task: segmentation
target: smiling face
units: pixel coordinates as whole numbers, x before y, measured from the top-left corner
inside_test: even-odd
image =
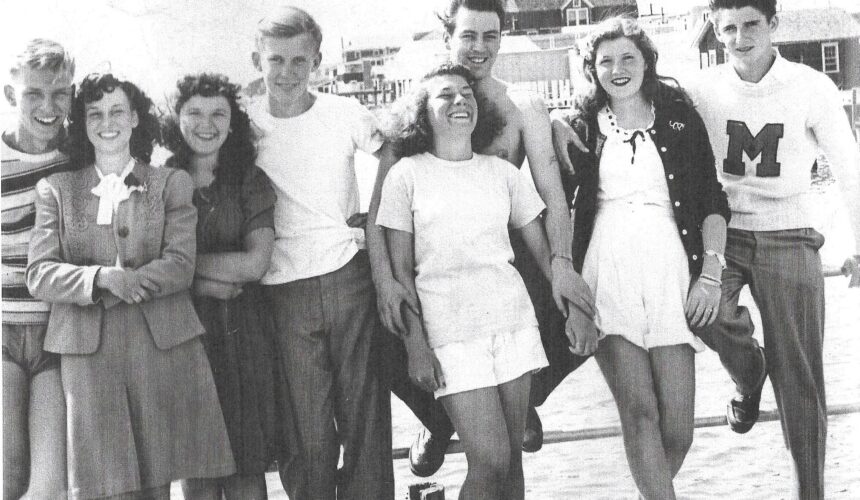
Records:
[[[179,115],[180,130],[185,141],[195,155],[208,156],[217,153],[227,138],[230,129],[231,115],[230,103],[226,97],[219,95],[208,97],[195,95],[182,105]]]
[[[633,41],[625,37],[602,41],[595,51],[595,70],[597,79],[600,85],[606,92],[610,101],[622,100],[636,96],[641,92],[645,71],[645,59]]]
[[[472,90],[465,78],[455,75],[441,75],[432,78],[423,84],[428,92],[427,111],[428,120],[433,133],[434,141],[453,136],[464,137],[470,137],[477,121],[477,104]]]
[[[462,64],[468,68],[478,81],[491,75],[491,70],[500,49],[500,21],[498,15],[491,11],[477,11],[462,7],[456,13],[454,30],[450,35],[446,34],[446,45],[450,52],[449,60]]]
[[[48,69],[34,69],[25,66],[14,79],[11,85],[7,85],[4,90],[7,100],[17,111],[17,125],[16,136],[18,148],[27,153],[41,153],[49,150],[49,144],[56,139],[61,130],[71,107],[73,91],[70,73],[63,71],[58,73]]]
[[[735,66],[740,65],[748,67],[769,67],[773,54],[771,37],[777,26],[778,22],[777,17],[772,17],[769,22],[764,13],[753,7],[749,6],[738,9],[719,9],[713,12],[714,30],[717,39],[725,45],[730,59]]]
[[[311,73],[317,69],[321,60],[321,55],[317,43],[309,33],[303,33],[289,38],[280,38],[265,36],[259,41],[258,51],[253,53],[253,60],[255,67],[262,73],[269,99],[283,105],[289,105],[302,99],[307,91]]]
[[[87,136],[94,148],[97,159],[99,155],[122,153],[129,150],[129,144],[133,130],[138,124],[138,115],[131,107],[130,101],[123,90],[118,87],[111,92],[105,92],[100,100],[85,104],[84,110]]]

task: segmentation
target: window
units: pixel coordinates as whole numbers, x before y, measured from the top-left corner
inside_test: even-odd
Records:
[[[580,8],[581,6],[581,0],[572,0],[571,5],[572,8]]]
[[[821,43],[822,51],[822,69],[824,73],[837,73],[840,71],[839,58],[839,47],[838,42]]]
[[[568,8],[566,10],[567,26],[584,25],[589,24],[589,8]]]

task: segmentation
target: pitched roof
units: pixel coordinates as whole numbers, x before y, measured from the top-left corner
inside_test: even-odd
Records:
[[[860,25],[844,10],[832,8],[833,9],[808,9],[783,11],[778,13],[779,25],[772,38],[774,43],[781,43],[826,40],[860,37]]]
[[[532,11],[541,11],[560,10],[570,4],[572,0],[505,0],[505,9],[507,13],[514,13]],[[591,7],[637,7],[637,0],[583,0],[584,6]]]
[[[860,25],[852,16],[842,9],[832,8],[814,9],[785,10],[777,13],[779,24],[772,37],[772,43],[781,44],[843,39],[860,37]],[[693,45],[697,47],[712,28],[712,24],[709,20],[699,26]]]
[[[506,12],[509,13],[514,13],[532,11],[543,11],[560,10],[563,4],[567,3],[568,0],[506,0],[505,4]]]

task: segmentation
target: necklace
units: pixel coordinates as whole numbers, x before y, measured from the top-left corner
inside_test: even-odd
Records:
[[[631,147],[631,157],[630,161],[631,165],[635,163],[635,156],[637,149],[637,138],[643,143],[646,139],[646,132],[652,128],[655,120],[655,110],[652,102],[650,107],[651,117],[649,124],[645,129],[639,128],[630,130],[621,128],[616,117],[607,103],[602,110],[615,134],[623,138],[622,142],[629,144]]]

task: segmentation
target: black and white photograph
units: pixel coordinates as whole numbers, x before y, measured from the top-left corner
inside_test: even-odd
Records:
[[[860,175],[860,0],[74,0],[3,0],[0,6],[2,213],[2,500],[556,500],[860,499]]]

